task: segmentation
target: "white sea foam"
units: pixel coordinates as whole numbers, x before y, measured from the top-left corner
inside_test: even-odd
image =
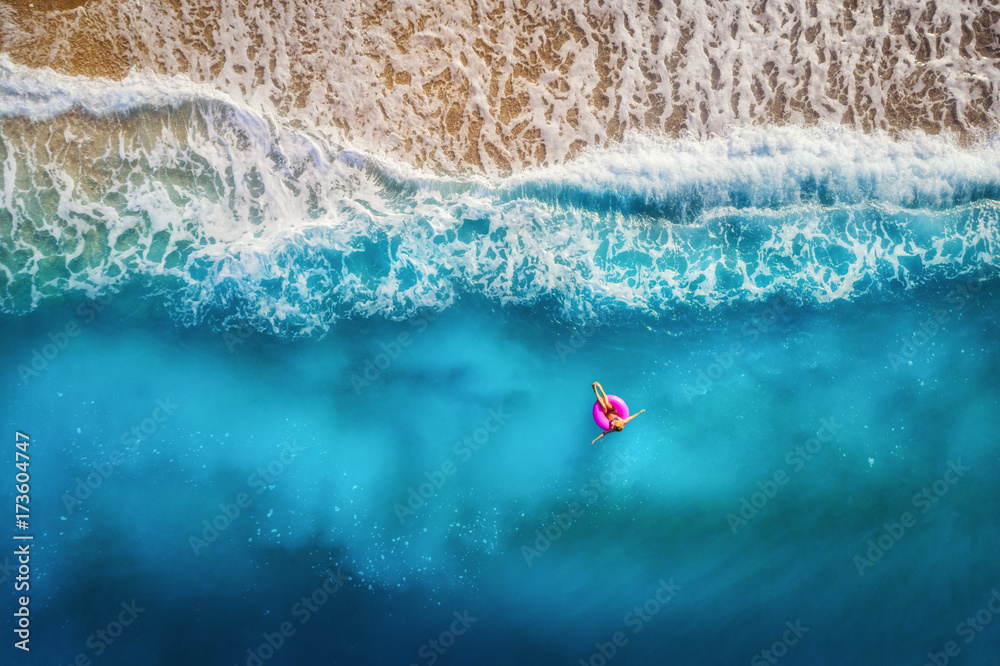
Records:
[[[48,68],[35,69],[13,63],[7,53],[0,53],[0,117],[14,116],[25,117],[33,121],[47,120],[76,109],[100,116],[129,112],[144,107],[166,110],[187,102],[217,99],[234,106],[240,104],[237,100],[207,85],[196,83],[184,75],[165,76],[146,71],[133,71],[122,81],[113,83],[108,80],[66,75]]]
[[[22,61],[73,71],[116,71],[131,66],[168,75],[181,74],[237,98],[259,111],[273,111],[353,141],[368,154],[393,155],[408,163],[453,167],[471,165],[488,173],[561,163],[581,147],[609,144],[633,130],[704,136],[734,127],[825,122],[867,130],[920,128],[929,131],[995,128],[1000,114],[1000,71],[996,38],[1000,13],[982,0],[892,0],[876,4],[818,0],[746,3],[732,0],[520,1],[415,0],[356,4],[323,0],[220,2],[205,0],[147,3],[95,0],[74,11],[12,17],[2,47]],[[97,41],[107,46],[107,63],[80,52]]]
[[[992,141],[965,148],[947,138],[915,133],[901,139],[832,127],[735,130],[713,139],[668,139],[635,134],[613,149],[591,149],[569,164],[533,169],[505,179],[456,179],[432,175],[351,149],[318,130],[299,131],[275,114],[261,114],[221,93],[176,79],[157,87],[147,73],[116,83],[50,76],[0,63],[0,146],[3,168],[0,208],[0,302],[6,312],[30,310],[45,298],[80,289],[92,294],[134,283],[167,295],[182,322],[228,315],[263,329],[293,335],[325,330],[343,315],[406,317],[421,308],[445,308],[464,294],[480,294],[501,303],[530,304],[545,299],[576,315],[622,306],[655,315],[674,309],[762,299],[781,291],[807,302],[822,302],[913,287],[930,279],[993,271],[996,263],[1000,152]]]

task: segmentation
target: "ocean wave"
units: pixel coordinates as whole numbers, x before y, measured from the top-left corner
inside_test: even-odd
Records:
[[[166,298],[176,319],[187,324],[221,316],[286,336],[327,331],[339,318],[357,316],[407,317],[424,308],[440,310],[471,294],[505,304],[556,303],[566,316],[594,316],[617,307],[656,316],[681,307],[712,308],[721,304],[762,300],[780,292],[803,302],[821,303],[907,290],[931,280],[992,271],[997,261],[1000,156],[994,140],[964,147],[947,138],[914,133],[903,138],[858,133],[838,127],[746,129],[707,139],[667,139],[636,133],[614,148],[589,150],[570,163],[497,179],[443,177],[369,155],[314,128],[306,130],[180,80],[154,91],[141,78],[114,83],[40,77],[28,80],[15,68],[0,68],[0,309],[22,313],[66,292],[104,293],[133,285]]]

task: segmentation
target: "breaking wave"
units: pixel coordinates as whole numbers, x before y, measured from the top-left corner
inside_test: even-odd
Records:
[[[445,177],[372,156],[317,129],[305,130],[186,79],[136,73],[118,84],[41,73],[3,62],[0,71],[0,158],[3,164],[0,214],[0,306],[6,312],[28,312],[50,297],[78,290],[94,296],[133,285],[166,298],[177,321],[191,324],[222,313],[262,330],[293,336],[325,331],[343,316],[407,317],[424,308],[441,310],[469,293],[503,304],[557,303],[563,314],[588,317],[615,307],[657,316],[675,309],[765,299],[779,292],[815,304],[903,290],[937,279],[991,271],[997,262],[1000,153],[992,140],[965,147],[946,137],[867,135],[839,127],[743,129],[708,139],[671,139],[635,133],[612,148],[589,149],[567,164],[527,170],[507,178]]]

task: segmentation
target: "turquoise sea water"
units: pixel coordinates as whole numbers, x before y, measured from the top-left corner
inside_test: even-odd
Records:
[[[4,107],[0,383],[9,462],[5,492],[13,500],[15,431],[31,435],[31,654],[13,649],[15,617],[5,615],[11,663],[193,664],[795,664],[1000,663],[998,484],[997,244],[1000,155],[991,142],[964,149],[945,139],[866,137],[830,129],[758,131],[698,142],[634,137],[626,146],[496,183],[416,173],[214,99],[103,107],[78,91],[51,88],[8,70],[7,89],[56,111]],[[646,413],[593,446],[592,381]],[[13,612],[16,571],[4,570]],[[73,111],[59,106],[59,96],[80,96]]]

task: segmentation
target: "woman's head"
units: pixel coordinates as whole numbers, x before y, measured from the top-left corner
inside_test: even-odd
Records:
[[[613,416],[610,422],[610,428],[615,431],[619,431],[623,430],[625,423],[621,418],[617,416]]]

